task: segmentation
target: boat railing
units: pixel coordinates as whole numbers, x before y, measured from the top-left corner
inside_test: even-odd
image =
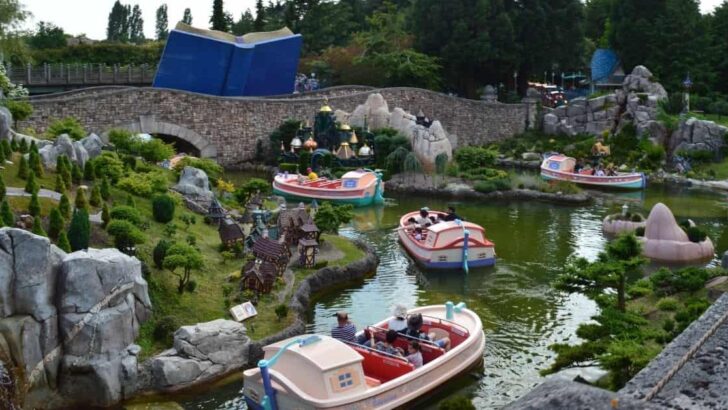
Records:
[[[400,361],[404,363],[409,363],[406,358],[388,353],[382,351],[363,344],[359,344],[354,342],[346,341],[342,340],[344,343],[353,347],[362,348],[368,351],[384,356],[388,358],[393,359]]]
[[[457,328],[464,333],[465,338],[469,337],[470,333],[468,329],[465,327],[453,321],[437,317],[435,317],[427,315],[422,315],[423,317],[435,322],[441,324],[445,323],[455,328]]]
[[[426,344],[439,348],[439,345],[436,344],[436,342],[407,335],[408,334],[400,333],[398,331],[398,336],[411,341],[417,341],[418,343],[422,343]],[[372,328],[378,331],[378,332],[382,332],[386,333],[387,329],[376,327],[378,326],[369,326],[369,328]]]

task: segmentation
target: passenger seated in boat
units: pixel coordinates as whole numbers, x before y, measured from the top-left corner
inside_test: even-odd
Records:
[[[598,167],[594,175],[597,176],[604,176],[606,175],[604,171],[601,167]]]
[[[609,176],[616,176],[617,174],[614,165],[610,163],[607,167],[606,171],[606,175]]]
[[[447,209],[447,214],[442,219],[445,221],[454,221],[457,219],[463,220],[460,216],[456,214],[455,209],[454,207],[450,206]]]
[[[578,160],[575,165],[574,167],[574,171],[573,172],[577,174],[583,169],[583,165],[581,161],[582,160]]]
[[[332,328],[331,332],[331,336],[336,339],[348,342],[357,343],[356,334],[356,329],[355,325],[348,320],[348,314],[345,312],[339,312],[334,315],[337,317],[337,325]]]
[[[420,211],[420,215],[416,218],[416,222],[422,227],[425,227],[431,225],[432,223],[429,218],[429,213],[427,209],[428,208],[422,208]]]
[[[407,225],[405,225],[405,230],[409,232],[414,232],[414,231],[417,226],[417,224],[415,218],[411,217],[407,220]]]
[[[408,350],[406,358],[415,368],[420,368],[423,364],[423,359],[419,342],[415,341],[411,341],[411,343],[407,346]]]
[[[430,220],[432,225],[436,224],[440,222],[439,217],[437,215],[433,215],[429,217]]]
[[[417,313],[409,316],[408,321],[408,326],[405,335],[427,341],[430,341],[447,351],[449,350],[451,345],[451,341],[448,337],[444,337],[440,339],[435,340],[434,334],[430,335],[421,332],[421,328],[423,324],[423,319],[421,314]]]
[[[420,227],[416,227],[415,229],[415,233],[414,237],[417,241],[421,241],[423,238],[422,232],[422,228]]]
[[[318,179],[318,175],[314,172],[313,172],[312,168],[307,168],[307,171],[308,179],[311,181]]]
[[[400,304],[396,304],[394,308],[393,313],[393,318],[389,320],[387,327],[392,330],[403,333],[407,328],[407,323],[406,319],[407,311],[406,307]]]
[[[377,341],[376,343],[373,334],[370,339],[371,347],[383,352],[389,354],[397,356],[403,356],[402,350],[392,345],[397,338],[398,334],[395,330],[389,329],[385,336],[385,341]]]

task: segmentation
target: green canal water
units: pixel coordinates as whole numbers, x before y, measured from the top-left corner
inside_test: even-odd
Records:
[[[355,220],[339,233],[344,236],[361,239],[373,245],[382,261],[375,275],[359,284],[319,300],[311,310],[308,329],[312,333],[327,333],[334,322],[333,312],[347,310],[353,322],[360,328],[389,315],[395,302],[413,306],[463,301],[481,317],[486,335],[484,367],[449,383],[419,408],[437,408],[438,401],[455,394],[468,395],[479,409],[498,408],[518,398],[543,380],[538,374],[555,356],[547,347],[554,342],[575,341],[574,330],[596,312],[596,306],[583,296],[555,291],[549,285],[572,255],[594,258],[602,250],[607,240],[601,232],[601,221],[608,214],[619,210],[625,202],[633,209],[647,213],[656,202],[663,202],[673,210],[677,218],[690,218],[707,229],[719,252],[728,250],[728,195],[684,188],[653,186],[642,192],[604,194],[587,206],[567,206],[537,202],[459,202],[436,198],[403,197],[389,194],[386,206],[357,210]],[[394,230],[401,214],[425,206],[435,209],[443,209],[453,203],[460,215],[485,227],[487,236],[495,243],[498,260],[496,267],[474,270],[467,275],[461,272],[422,272],[406,255],[397,242]],[[186,409],[245,409],[241,394],[242,383],[239,381],[178,402]]]

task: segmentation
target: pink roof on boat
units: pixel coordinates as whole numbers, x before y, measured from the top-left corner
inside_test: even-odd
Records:
[[[364,170],[353,170],[355,171],[350,171],[346,173],[342,176],[342,179],[346,179],[351,178],[357,179],[362,177],[365,175],[369,174],[369,172]]]
[[[432,232],[437,233],[447,230],[454,229],[464,229],[463,228],[470,230],[484,230],[481,226],[473,223],[463,221],[462,226],[458,225],[454,222],[441,222],[431,225],[427,228]]]
[[[548,160],[553,161],[557,161],[559,162],[567,160],[573,160],[573,158],[562,155],[555,155],[548,157]]]
[[[326,371],[346,365],[362,361],[363,359],[357,352],[344,343],[328,336],[320,335],[321,340],[302,347],[298,345],[293,345],[283,354],[296,356],[304,358],[307,366],[318,368],[321,371]],[[264,347],[264,351],[270,351],[272,355],[279,350],[288,340],[284,340]],[[298,370],[305,372],[305,369]]]

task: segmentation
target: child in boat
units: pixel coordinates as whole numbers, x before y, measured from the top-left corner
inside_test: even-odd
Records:
[[[396,304],[394,308],[393,313],[393,318],[389,320],[387,328],[393,330],[397,332],[404,332],[407,328],[407,324],[406,319],[407,311],[406,307],[400,304]]]
[[[416,341],[412,341],[408,346],[408,353],[406,359],[416,368],[420,368],[423,364],[423,360],[420,343]]]
[[[375,343],[373,333],[370,340],[371,344],[371,347],[383,352],[389,354],[397,356],[403,356],[403,352],[398,348],[392,345],[397,338],[398,334],[395,330],[389,329],[385,336],[385,341],[379,341]]]
[[[307,171],[308,179],[311,181],[318,179],[318,175],[311,169],[313,168],[307,168]]]
[[[415,218],[411,217],[407,220],[407,224],[405,226],[405,230],[409,232],[414,232],[415,229],[417,225]]]

